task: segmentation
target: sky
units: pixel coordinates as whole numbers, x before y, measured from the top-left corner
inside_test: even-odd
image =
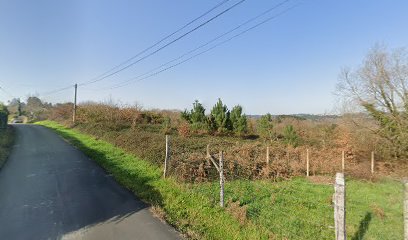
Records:
[[[334,112],[338,100],[334,93],[340,70],[344,67],[358,67],[367,52],[377,43],[384,44],[390,48],[408,47],[408,1],[352,0],[289,0],[268,14],[213,43],[216,44],[272,16],[277,17],[233,39],[183,63],[145,79],[137,81],[130,81],[128,85],[114,89],[110,87],[140,75],[201,45],[239,25],[249,19],[282,2],[274,0],[246,0],[203,26],[151,56],[116,74],[94,83],[78,86],[78,101],[114,101],[121,104],[139,104],[145,108],[178,109],[190,108],[196,98],[209,110],[220,97],[230,108],[237,104],[242,105],[246,114],[287,114],[302,113],[325,114]],[[223,0],[172,0],[75,0],[67,1],[45,0],[28,1],[16,0],[0,0],[0,101],[5,103],[13,97],[18,97],[23,100],[32,95],[52,103],[73,101],[74,91],[72,85],[90,81],[145,49],[220,3]],[[185,29],[145,53],[152,52],[240,1],[229,0]],[[68,88],[59,92],[49,93],[62,88]],[[211,44],[202,50],[211,48]]]

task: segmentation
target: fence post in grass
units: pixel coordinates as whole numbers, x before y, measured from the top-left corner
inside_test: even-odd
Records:
[[[266,153],[266,162],[268,166],[270,162],[269,150],[269,146],[267,146]]]
[[[165,138],[166,143],[165,150],[165,155],[164,172],[164,178],[166,178],[167,170],[168,170],[168,166],[170,158],[170,152],[169,139],[169,135],[166,135]]]
[[[336,240],[346,240],[346,206],[345,199],[346,191],[344,174],[342,173],[337,173],[336,176],[334,188],[335,188],[335,191],[333,199],[334,207],[335,232]]]
[[[310,161],[309,156],[309,149],[307,149],[306,156],[306,173],[308,178],[309,176],[309,166],[310,162],[308,161]]]
[[[345,166],[345,152],[343,149],[342,154],[342,171],[344,174]]]
[[[375,157],[374,155],[374,151],[372,151],[371,154],[371,174],[374,174],[375,158],[373,157]]]
[[[403,182],[404,186],[404,240],[408,240],[408,178],[405,178]]]
[[[219,167],[220,185],[220,206],[223,207],[224,207],[224,179],[223,162],[223,151],[220,151],[219,162]]]

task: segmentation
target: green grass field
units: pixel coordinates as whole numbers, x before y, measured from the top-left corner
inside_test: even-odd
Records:
[[[109,143],[49,121],[45,121],[38,124],[51,128],[81,150],[115,176],[116,180],[132,191],[140,198],[152,204],[160,212],[164,212],[165,219],[179,230],[194,239],[334,239],[333,218],[333,209],[331,205],[331,197],[333,193],[333,186],[324,183],[316,184],[304,178],[295,178],[291,180],[279,182],[238,180],[226,183],[225,192],[227,206],[224,210],[218,206],[219,197],[218,182],[210,183],[190,184],[180,183],[171,178],[163,179],[161,168],[138,158]],[[396,181],[384,180],[376,183],[347,179],[347,230],[349,239],[403,239],[402,194],[402,185]]]
[[[7,159],[14,141],[14,129],[10,126],[6,129],[0,129],[0,168],[1,168]]]

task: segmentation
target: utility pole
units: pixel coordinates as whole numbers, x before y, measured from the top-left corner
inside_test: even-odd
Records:
[[[76,116],[77,102],[77,84],[74,85],[75,92],[74,99],[73,114],[73,122],[75,125],[76,120]]]

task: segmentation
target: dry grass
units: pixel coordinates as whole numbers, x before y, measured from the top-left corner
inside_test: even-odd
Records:
[[[180,180],[190,182],[204,182],[218,177],[214,168],[206,158],[206,147],[209,143],[211,154],[216,156],[220,150],[224,151],[225,161],[224,166],[227,180],[240,179],[271,179],[276,180],[289,178],[294,176],[305,175],[306,169],[306,148],[310,153],[310,167],[311,175],[332,175],[336,172],[341,171],[341,152],[346,151],[346,173],[355,177],[373,180],[370,171],[370,152],[372,143],[366,139],[367,144],[361,143],[361,130],[359,137],[355,137],[352,129],[347,123],[340,120],[315,121],[286,118],[275,124],[275,130],[279,138],[282,129],[289,124],[293,125],[301,138],[301,145],[295,148],[287,145],[281,140],[266,141],[257,137],[255,132],[250,132],[248,136],[240,137],[226,135],[222,136],[212,136],[200,131],[193,132],[186,123],[179,118],[179,113],[172,111],[146,111],[139,108],[126,106],[122,107],[116,105],[87,103],[78,108],[76,128],[97,138],[106,140],[142,158],[161,166],[164,158],[164,134],[171,134],[171,152],[170,173]],[[62,105],[52,110],[52,119],[67,124],[70,120],[68,113],[71,105]],[[377,176],[388,175],[394,172],[395,166],[379,158],[376,167]],[[266,148],[269,144],[270,150],[270,164],[266,165]],[[250,128],[256,129],[256,125]]]

